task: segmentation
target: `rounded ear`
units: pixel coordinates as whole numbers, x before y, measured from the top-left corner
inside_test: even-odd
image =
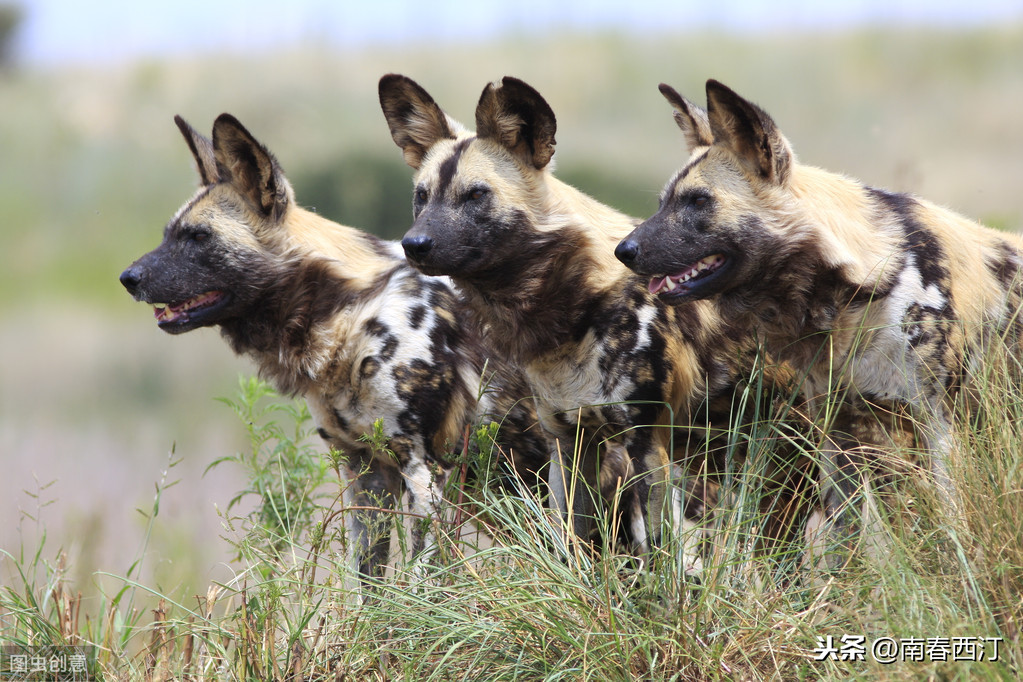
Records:
[[[715,144],[728,148],[750,172],[769,182],[782,184],[787,180],[792,161],[792,151],[787,141],[768,114],[756,105],[739,96],[733,91],[714,79],[707,81],[708,116]]]
[[[690,152],[697,147],[713,145],[713,137],[707,113],[704,109],[686,99],[670,86],[662,83],[658,86],[659,90],[675,110],[674,119],[684,135]]]
[[[275,223],[282,220],[291,200],[291,192],[282,170],[273,155],[250,134],[234,116],[224,113],[214,121],[212,142],[217,171],[221,182],[229,183],[245,198],[259,214]]]
[[[537,91],[519,79],[505,76],[500,85],[489,84],[483,91],[476,110],[476,135],[482,139],[491,139],[499,143],[524,162],[538,169],[546,167],[554,155],[556,120],[552,109]]]
[[[201,184],[206,186],[217,183],[218,177],[212,141],[199,133],[180,116],[175,114],[174,120],[190,149],[195,161]]]
[[[405,162],[414,169],[418,169],[429,148],[442,139],[455,139],[454,131],[461,128],[445,114],[430,95],[412,79],[398,74],[387,74],[380,79],[378,89],[380,103],[393,140],[402,149]]]

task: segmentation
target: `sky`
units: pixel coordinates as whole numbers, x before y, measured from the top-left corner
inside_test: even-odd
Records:
[[[1023,0],[711,0],[635,0],[617,3],[610,0],[518,0],[489,2],[478,0],[177,0],[173,2],[141,2],[137,0],[0,0],[20,5],[26,13],[16,52],[29,63],[56,63],[72,61],[110,61],[133,57],[162,56],[201,51],[246,51],[314,42],[345,48],[413,42],[430,43],[491,39],[509,33],[524,35],[538,32],[612,30],[635,32],[710,28],[747,32],[786,29],[824,29],[866,24],[927,24],[952,27],[1023,20]]]

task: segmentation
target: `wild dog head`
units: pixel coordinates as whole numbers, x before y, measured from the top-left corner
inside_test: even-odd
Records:
[[[710,79],[706,86],[708,106],[705,111],[662,83],[660,90],[675,109],[674,117],[685,137],[691,155],[686,165],[668,182],[661,196],[659,210],[619,244],[614,254],[635,272],[650,277],[649,289],[668,304],[703,298],[751,284],[759,278],[763,260],[778,260],[780,244],[791,241],[766,217],[786,189],[794,159],[789,145],[768,115],[761,109],[718,82]]]
[[[195,159],[201,183],[198,193],[165,225],[163,243],[128,267],[120,276],[121,283],[138,300],[153,304],[158,325],[166,332],[175,334],[244,316],[277,273],[268,248],[278,237],[286,213],[293,200],[293,192],[275,158],[231,115],[222,114],[214,124],[212,140],[201,135],[180,117],[174,117]]]
[[[541,221],[537,195],[542,193],[542,177],[554,154],[556,119],[549,105],[533,88],[517,79],[505,76],[500,85],[489,84],[483,91],[476,110],[476,134],[472,134],[447,116],[423,88],[404,76],[388,75],[381,79],[379,88],[381,105],[396,144],[402,148],[406,162],[416,170],[413,207],[415,222],[401,243],[411,264],[427,274],[447,274],[464,281],[489,282],[500,279],[508,261],[529,251],[546,237],[536,226]]]

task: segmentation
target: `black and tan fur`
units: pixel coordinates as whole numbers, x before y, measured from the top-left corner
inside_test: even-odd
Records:
[[[444,279],[425,277],[407,265],[398,245],[330,221],[296,205],[292,189],[275,158],[233,117],[224,113],[214,123],[212,139],[205,138],[180,118],[175,119],[197,163],[202,187],[166,225],[162,244],[125,270],[120,280],[136,299],[156,305],[156,318],[163,331],[176,334],[216,324],[235,352],[248,355],[281,392],[305,396],[321,437],[332,447],[344,452],[354,480],[345,503],[381,511],[349,515],[358,567],[363,575],[379,575],[386,560],[390,534],[377,532],[404,488],[412,511],[430,522],[438,514],[451,455],[461,449],[465,425],[487,417],[505,423],[501,438],[525,473],[546,463],[547,449],[539,428],[527,430],[536,419],[521,378],[490,355],[463,321],[464,305]],[[393,457],[373,451],[360,437],[372,433],[379,418]],[[415,524],[413,548],[418,555],[432,545],[432,531]]]
[[[449,275],[468,300],[474,319],[484,328],[492,346],[524,369],[537,400],[542,424],[561,447],[551,455],[556,473],[575,452],[592,482],[600,445],[599,483],[606,498],[623,488],[624,532],[639,553],[661,540],[665,521],[682,524],[678,491],[668,484],[671,456],[680,432],[664,427],[690,424],[707,399],[728,388],[736,349],[730,345],[720,320],[708,304],[674,308],[659,304],[639,279],[613,257],[614,246],[635,227],[636,222],[556,179],[551,172],[556,122],[549,105],[533,88],[512,77],[486,87],[477,105],[475,134],[448,117],[420,86],[406,77],[388,74],[380,82],[381,104],[393,138],[414,170],[414,223],[402,242],[410,262],[427,275]],[[555,472],[550,478],[555,506],[567,510],[566,491]]]
[[[1001,336],[1016,343],[1021,292],[1019,273],[1023,243],[1016,237],[989,229],[919,198],[868,187],[854,180],[798,163],[787,140],[764,111],[714,80],[707,82],[707,111],[688,101],[667,85],[660,86],[688,143],[690,158],[664,189],[659,210],[618,246],[617,256],[635,271],[650,278],[649,288],[664,301],[682,308],[710,298],[724,317],[757,334],[771,353],[804,375],[803,393],[813,408],[834,400],[846,406],[838,411],[838,425],[866,412],[867,404],[904,405],[919,424],[920,436],[932,455],[932,471],[953,513],[956,499],[949,476],[948,458],[953,451],[952,405],[971,367],[990,339]],[[841,440],[854,426],[832,429],[825,448],[831,459],[825,475],[825,503],[831,515],[859,484]]]

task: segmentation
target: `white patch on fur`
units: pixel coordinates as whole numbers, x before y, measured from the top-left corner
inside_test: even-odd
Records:
[[[570,419],[576,419],[572,413],[581,405],[594,405],[607,402],[609,397],[602,392],[602,375],[598,362],[601,354],[596,350],[596,339],[591,331],[582,342],[583,348],[574,354],[575,358],[556,358],[554,362],[532,363],[525,367],[527,378],[536,391],[542,419],[556,431],[560,430],[553,419],[554,414],[562,412]],[[570,361],[581,357],[583,361]]]
[[[412,503],[410,511],[414,514],[428,518],[432,518],[440,503],[441,497],[440,482],[435,481],[429,466],[424,461],[406,468],[402,474],[412,498]]]
[[[927,379],[927,371],[912,345],[915,330],[906,326],[906,313],[912,305],[942,309],[948,302],[935,284],[924,286],[914,255],[910,252],[891,292],[883,301],[873,303],[864,318],[863,329],[846,331],[859,336],[846,351],[852,355],[837,360],[849,363],[847,377],[852,387],[861,393],[885,400],[900,400],[923,409],[925,398],[920,379]],[[816,380],[823,382],[828,378],[819,375]]]
[[[636,508],[628,515],[631,522],[631,529],[634,551],[640,556],[646,556],[650,550],[650,544],[645,519],[641,509],[639,500],[635,500],[634,505]]]
[[[698,576],[703,570],[699,544],[703,531],[699,524],[689,519],[682,518],[682,533],[683,570],[686,576]]]
[[[385,249],[389,255],[399,261],[405,260],[406,256],[405,255],[404,250],[399,241],[387,241],[385,244]]]
[[[645,305],[639,307],[636,312],[638,317],[637,332],[637,340],[635,346],[637,350],[645,348],[651,343],[650,328],[657,315],[657,308],[652,305]]]

